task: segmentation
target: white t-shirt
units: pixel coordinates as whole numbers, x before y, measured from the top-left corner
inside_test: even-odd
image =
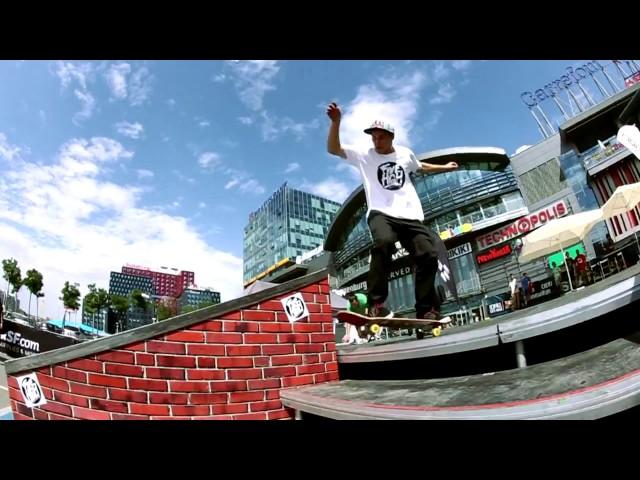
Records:
[[[367,217],[373,209],[396,218],[424,221],[424,215],[422,206],[414,186],[409,176],[409,172],[416,172],[420,167],[420,163],[410,149],[400,146],[394,146],[395,152],[388,154],[377,154],[374,148],[365,151],[349,146],[342,146],[343,150],[347,156],[346,161],[358,168],[362,178],[368,206]]]

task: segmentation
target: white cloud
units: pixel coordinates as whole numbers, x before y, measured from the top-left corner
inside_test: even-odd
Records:
[[[239,184],[238,189],[244,193],[261,194],[265,193],[266,189],[257,180],[252,178],[243,182]]]
[[[322,181],[317,183],[312,183],[305,180],[300,187],[300,189],[340,203],[344,201],[354,189],[346,183],[333,177],[329,177]]]
[[[73,80],[78,82],[83,90],[87,90],[87,81],[92,71],[92,67],[91,64],[85,64],[75,65],[69,62],[58,61],[55,65],[55,73],[61,81],[62,87],[65,88],[70,85]]]
[[[197,283],[212,286],[221,291],[223,302],[234,298],[242,293],[242,259],[208,246],[196,229],[184,218],[141,206],[139,202],[139,191],[136,187],[112,183],[103,177],[106,164],[125,160],[134,155],[115,140],[104,138],[72,139],[63,145],[51,164],[43,165],[22,161],[14,163],[0,178],[0,251],[17,260],[21,269],[35,268],[43,274],[45,295],[40,313],[55,318],[62,318],[63,308],[58,298],[65,281],[79,282],[83,295],[87,293],[86,284],[95,282],[99,287],[108,288],[109,271],[118,271],[127,262],[158,268],[158,261],[195,272]],[[23,288],[18,295],[23,305],[28,304],[28,292]],[[216,268],[203,268],[205,264]]]
[[[442,85],[439,88],[436,96],[430,99],[430,104],[438,104],[447,103],[451,101],[456,94],[455,88],[449,83]]]
[[[80,101],[82,105],[82,109],[74,115],[72,121],[76,124],[89,119],[92,115],[95,107],[95,100],[93,96],[88,92],[83,92],[76,89],[74,92],[76,96]]]
[[[138,176],[139,179],[143,179],[152,178],[154,177],[154,172],[149,170],[143,169],[137,169],[136,172]]]
[[[219,154],[214,152],[205,152],[200,154],[198,158],[198,164],[204,169],[213,171],[217,167],[221,165],[222,161]]]
[[[134,139],[139,139],[142,135],[144,131],[143,125],[137,122],[135,123],[130,123],[126,121],[121,121],[116,124],[115,127],[119,133],[127,137]]]
[[[248,61],[229,61],[225,64],[230,69],[236,89],[242,102],[250,109],[256,111],[261,110],[264,96],[267,92],[276,88],[273,83],[275,77],[280,69],[277,61],[269,60],[250,60]]]
[[[226,168],[223,173],[231,178],[223,187],[227,190],[237,187],[237,190],[243,193],[262,194],[266,191],[265,187],[256,179],[251,177],[247,172],[231,168]]]
[[[421,91],[429,82],[427,75],[419,70],[411,74],[383,76],[378,80],[378,84],[367,84],[360,87],[355,98],[348,104],[341,106],[343,114],[340,136],[343,143],[363,147],[371,147],[370,137],[362,132],[374,119],[383,119],[395,126],[395,143],[402,145],[410,146],[409,136],[416,120]]]
[[[131,106],[138,106],[143,104],[148,100],[152,90],[152,83],[154,79],[153,75],[150,74],[148,68],[143,66],[136,71],[132,76],[130,86],[130,93],[129,98]]]
[[[201,208],[206,208],[207,204],[206,206],[206,203],[201,201],[201,202],[198,203],[198,207]]]
[[[175,170],[172,170],[172,173],[182,181],[184,181],[191,184],[195,184],[196,180],[193,178],[185,176],[183,173],[178,170],[173,169]]]
[[[300,169],[300,164],[296,162],[292,162],[294,163],[289,163],[284,173],[290,173],[296,171]]]
[[[203,121],[201,121],[198,123],[199,127],[205,128],[206,127],[210,126],[210,122],[205,120]]]
[[[168,99],[166,102],[169,107],[171,108],[175,107],[176,103],[177,102],[173,99]]]
[[[250,125],[254,123],[254,120],[250,117],[238,117],[238,119],[242,124],[246,125]]]
[[[266,111],[262,111],[261,114],[263,121],[261,129],[262,133],[262,137],[264,141],[272,141],[285,134],[290,133],[294,135],[299,142],[310,130],[317,129],[320,125],[319,119],[315,119],[309,122],[303,123],[294,122],[290,117],[279,117],[269,115]]]
[[[225,74],[219,74],[212,77],[212,81],[216,83],[221,83],[225,81],[227,77]]]
[[[44,110],[40,109],[38,113],[39,117],[42,122],[46,124],[46,119],[47,121],[46,112],[45,114]]]
[[[9,143],[5,134],[0,133],[0,158],[10,162],[21,158],[21,152],[25,152],[25,149],[16,146]]]
[[[439,81],[449,76],[449,71],[444,65],[444,63],[437,63],[434,69],[433,76],[433,77],[435,81]]]
[[[232,180],[231,180],[226,183],[224,188],[228,190],[229,189],[239,184],[239,180],[235,179],[234,179]]]
[[[112,97],[116,99],[124,99],[128,96],[127,77],[131,71],[131,66],[127,63],[121,63],[119,64],[111,65],[105,75],[106,81],[111,93]]]
[[[451,66],[456,70],[463,71],[468,69],[471,65],[471,61],[467,60],[457,60],[452,62]]]

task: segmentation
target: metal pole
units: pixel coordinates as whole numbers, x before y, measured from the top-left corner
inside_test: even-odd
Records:
[[[562,246],[562,242],[560,242],[561,253],[562,255],[563,261],[565,265],[565,270],[566,268],[569,283],[570,287],[570,290],[573,291],[573,288],[571,278],[571,274],[569,271],[569,267],[567,264],[565,255],[564,250]]]
[[[524,345],[522,340],[515,341],[516,356],[518,368],[526,368],[527,364],[526,362],[526,358],[524,350]]]

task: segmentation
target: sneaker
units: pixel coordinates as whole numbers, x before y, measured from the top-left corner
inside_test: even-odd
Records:
[[[420,317],[421,318],[427,320],[433,320],[440,321],[442,317],[439,311],[433,309],[428,312]]]
[[[393,318],[394,313],[385,307],[384,304],[374,304],[372,308],[369,311],[369,316],[376,318]]]

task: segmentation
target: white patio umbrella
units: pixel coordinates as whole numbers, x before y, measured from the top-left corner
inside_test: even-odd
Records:
[[[605,219],[626,213],[636,207],[640,201],[640,182],[631,184],[619,186],[607,201],[601,208]],[[634,232],[639,252],[640,254],[640,243],[638,240],[637,231]]]
[[[522,238],[523,244],[518,260],[522,264],[540,257],[561,250],[563,261],[565,257],[564,248],[579,242],[583,240],[593,227],[594,225],[603,220],[603,216],[601,208],[587,211],[552,220],[529,234]],[[573,290],[570,272],[567,270],[570,288]]]

